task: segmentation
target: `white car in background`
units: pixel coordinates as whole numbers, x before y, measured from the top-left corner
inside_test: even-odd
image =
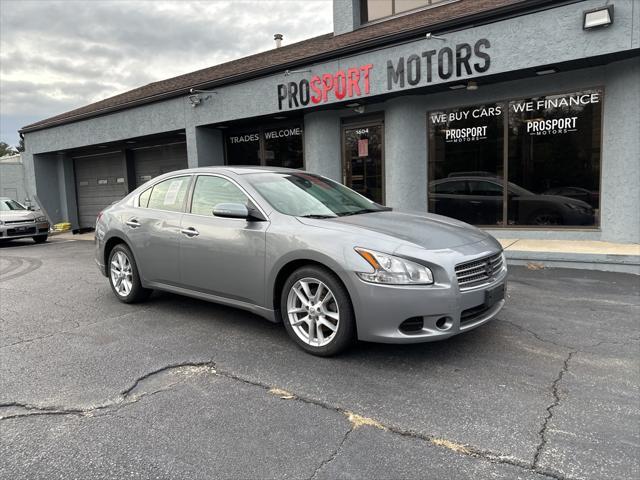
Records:
[[[0,241],[30,237],[37,243],[42,243],[46,242],[49,232],[50,224],[46,216],[40,211],[32,211],[18,202],[8,197],[0,197]]]

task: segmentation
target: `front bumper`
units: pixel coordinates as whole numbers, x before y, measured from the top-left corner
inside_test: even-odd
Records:
[[[441,340],[475,328],[487,322],[496,316],[505,304],[507,277],[506,265],[492,278],[485,283],[476,287],[460,290],[455,276],[454,265],[439,270],[435,284],[427,286],[389,286],[364,282],[355,275],[350,287],[356,293],[351,295],[356,316],[358,336],[359,340],[386,343],[417,343]],[[501,288],[504,294],[492,299],[487,291],[500,292]],[[469,261],[467,257],[458,261]]]
[[[0,239],[12,239],[27,238],[44,235],[48,235],[50,228],[50,224],[47,222],[41,222],[37,223],[31,222],[21,222],[23,223],[7,224],[0,225]]]

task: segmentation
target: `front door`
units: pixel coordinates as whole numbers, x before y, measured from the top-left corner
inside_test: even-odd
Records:
[[[248,197],[235,183],[225,177],[212,175],[202,175],[197,177],[191,203],[182,219],[181,232],[180,262],[182,273],[182,282],[186,288],[258,305],[264,305],[264,293],[266,230],[269,224],[265,221],[248,221],[244,219],[215,217],[212,213],[215,206],[221,203],[241,203],[252,207]]]
[[[343,183],[364,196],[380,204],[384,204],[384,192],[383,185],[384,181],[383,156],[384,149],[383,144],[384,130],[382,122],[373,122],[354,125],[343,125]]]

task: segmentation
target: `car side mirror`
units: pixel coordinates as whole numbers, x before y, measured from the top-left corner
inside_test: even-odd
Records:
[[[242,204],[238,203],[222,203],[215,205],[212,212],[214,216],[226,218],[232,218],[247,219],[249,216],[249,212],[246,206]]]
[[[26,208],[30,211],[36,211],[35,207],[33,206],[29,206]]]

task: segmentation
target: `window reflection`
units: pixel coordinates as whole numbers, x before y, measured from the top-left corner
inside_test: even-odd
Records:
[[[594,89],[567,94],[545,96],[512,101],[502,104],[473,106],[429,113],[430,152],[429,157],[429,210],[477,225],[580,226],[594,226],[598,224],[599,201],[601,122],[602,90]],[[508,154],[502,151],[503,136],[508,135]],[[504,115],[508,108],[508,125],[504,125]],[[503,180],[504,170],[508,171],[508,183]]]

